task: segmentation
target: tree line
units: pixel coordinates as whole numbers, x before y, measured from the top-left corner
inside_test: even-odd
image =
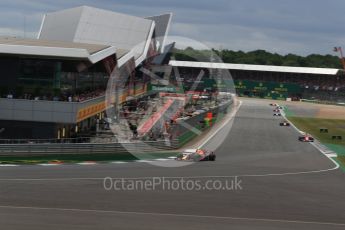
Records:
[[[342,67],[341,62],[338,56],[331,55],[327,55],[313,54],[306,56],[301,56],[293,54],[282,55],[275,53],[271,53],[267,51],[263,50],[257,50],[248,52],[227,50],[214,50],[216,49],[208,50],[198,50],[188,47],[184,49],[179,49],[175,48],[173,55],[176,60],[184,61],[217,62],[221,61],[225,63],[244,64],[268,65],[281,66],[307,67],[330,68],[334,68],[341,69]]]

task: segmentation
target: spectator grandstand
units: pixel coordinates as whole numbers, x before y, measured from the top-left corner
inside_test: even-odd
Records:
[[[343,71],[337,69],[315,68],[288,67],[272,66],[246,65],[216,63],[171,61],[170,64],[174,66],[179,66],[181,70],[181,76],[191,82],[195,81],[200,71],[205,71],[206,75],[212,78],[209,68],[229,70],[232,77],[233,82],[236,88],[237,94],[241,96],[249,96],[266,98],[281,99],[291,98],[295,100],[306,99],[340,102],[345,102],[345,76]]]

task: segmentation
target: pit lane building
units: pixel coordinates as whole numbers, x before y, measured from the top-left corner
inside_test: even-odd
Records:
[[[0,138],[9,138],[56,139],[74,137],[80,133],[86,133],[91,131],[95,128],[96,120],[104,118],[106,109],[105,98],[105,92],[109,77],[115,67],[127,69],[132,77],[125,79],[126,85],[119,93],[120,102],[124,102],[130,98],[139,97],[147,92],[147,80],[133,72],[149,56],[157,56],[164,52],[165,40],[171,20],[172,13],[143,18],[85,6],[45,14],[43,18],[37,39],[24,39],[8,37],[0,38],[0,66],[1,70],[0,83]]]

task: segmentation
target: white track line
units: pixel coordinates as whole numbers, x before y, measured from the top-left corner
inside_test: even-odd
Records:
[[[16,167],[20,165],[10,164],[0,164],[0,167]]]
[[[151,163],[157,161],[168,161],[172,159],[174,159],[177,157],[170,157],[166,158],[161,158],[149,160],[144,160],[126,161],[118,161],[106,162],[109,164],[118,164],[137,163]],[[55,166],[72,165],[70,164],[66,164],[46,163],[42,163],[40,164],[36,164],[32,166],[36,166]],[[96,162],[81,162],[77,163],[74,163],[74,165],[79,165],[86,166],[97,165],[100,163]],[[0,167],[13,167],[24,166],[24,165],[6,164],[0,164]]]
[[[157,158],[159,159],[155,159],[155,161],[168,161],[172,159],[164,158]]]
[[[150,216],[173,217],[189,218],[208,219],[229,220],[246,221],[269,222],[280,223],[284,223],[310,225],[316,225],[341,226],[345,226],[345,223],[324,222],[310,221],[292,220],[274,219],[254,218],[238,217],[222,216],[200,215],[187,214],[167,213],[142,212],[138,212],[110,210],[86,209],[57,208],[39,207],[15,206],[0,206],[0,208],[9,209],[35,210],[38,211],[47,211],[72,212],[87,212],[91,213],[112,214],[119,214],[145,216]]]
[[[136,160],[133,162],[142,163],[151,163],[155,161],[150,160]]]
[[[43,166],[60,166],[63,164],[54,164],[44,163],[42,164],[38,164],[36,165]]]
[[[318,144],[314,142],[310,142],[311,146],[312,145],[318,150],[331,161],[336,165],[334,168],[329,170],[329,171],[334,170],[336,170],[340,168],[340,165],[331,157],[334,156],[335,152],[328,150],[328,148],[326,146],[322,145],[325,149],[327,149],[326,151],[319,146],[318,145]],[[295,130],[299,133],[304,135],[305,133],[297,128],[289,119],[287,119],[286,115],[283,108],[283,110],[281,110],[281,113],[285,120],[287,120]],[[318,142],[318,143],[322,144],[319,142]],[[332,154],[329,153],[332,152]]]
[[[337,165],[336,167],[329,169],[320,170],[306,171],[293,172],[281,173],[257,174],[247,174],[229,175],[225,175],[203,176],[171,176],[163,177],[166,179],[219,179],[234,178],[239,177],[237,178],[252,177],[263,177],[282,176],[305,175],[310,174],[327,172],[332,171],[338,169]],[[92,177],[88,178],[0,178],[0,181],[64,181],[85,180],[103,180],[106,178],[104,177],[97,177],[93,178]],[[127,180],[147,180],[152,179],[158,177],[111,177],[112,179]]]
[[[332,153],[325,153],[326,156],[330,158],[335,158],[339,155]]]
[[[98,163],[94,162],[81,162],[76,164],[81,165],[87,166],[90,165],[95,165]]]

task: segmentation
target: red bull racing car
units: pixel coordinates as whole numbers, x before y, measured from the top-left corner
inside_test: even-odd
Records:
[[[177,155],[176,160],[181,161],[196,161],[194,162],[203,161],[214,161],[216,160],[216,156],[214,152],[213,151],[209,151],[202,149],[189,149],[185,150],[181,153]]]

